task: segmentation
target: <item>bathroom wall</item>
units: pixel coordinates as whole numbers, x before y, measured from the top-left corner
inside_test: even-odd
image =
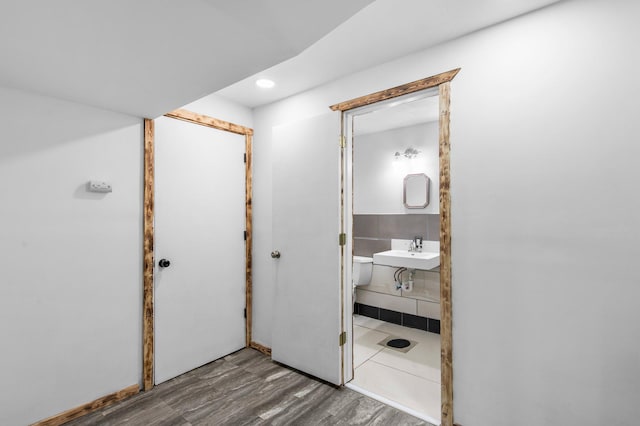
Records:
[[[439,178],[438,141],[439,130],[437,121],[360,135],[356,134],[353,145],[353,208],[354,214],[353,223],[354,255],[370,256],[377,252],[391,249],[391,238],[402,239],[411,239],[416,236],[435,241],[439,241],[439,195],[438,182]],[[413,173],[424,173],[431,178],[429,205],[424,209],[407,209],[403,204],[403,182],[406,175]],[[411,159],[394,157],[395,151],[403,151],[410,146],[421,151],[418,157]],[[359,128],[356,117],[355,129]]]
[[[359,315],[368,317],[410,328],[414,328],[426,331],[431,333],[440,334],[440,314],[437,303],[420,301],[409,299],[398,299],[392,296],[387,296],[376,293],[357,289],[357,297],[362,301],[354,303],[353,313]]]
[[[438,214],[419,214],[415,215],[393,214],[375,214],[369,215],[353,214],[353,250],[355,255],[371,257],[374,253],[391,249],[391,239],[412,239],[416,236],[421,236],[424,240],[439,241],[439,231],[440,223]]]
[[[426,240],[439,241],[439,127],[436,121],[360,135],[357,133],[359,117],[355,117],[356,134],[353,144],[353,182],[354,187],[353,246],[354,255],[371,257],[374,253],[391,249],[391,239],[412,239],[417,236]],[[358,287],[354,313],[433,332],[439,332],[439,272],[416,271],[413,290],[409,291],[397,289],[393,274],[397,268],[375,265],[370,285]],[[403,204],[403,182],[406,175],[413,173],[424,173],[431,178],[429,204],[425,209],[407,209]],[[414,159],[393,157],[396,151],[402,152],[409,147],[419,150],[420,154]],[[429,308],[431,321],[424,315],[419,315],[419,304],[422,312]],[[385,114],[385,110],[375,114]]]
[[[440,277],[439,268],[430,271],[414,270],[413,285],[409,291],[398,287],[394,274],[399,268],[374,264],[370,284],[357,286],[354,313],[368,316],[402,325],[439,333],[440,307]],[[371,257],[376,252],[392,249],[391,239],[354,238],[354,255]],[[404,233],[409,236],[401,238],[409,240],[415,235],[422,235],[415,227],[408,226],[393,232],[394,236]],[[373,222],[370,216],[364,215],[368,220],[358,220],[361,225],[354,229],[354,234],[363,235],[372,235],[367,232],[367,224]],[[399,217],[420,218],[433,218],[435,223],[435,233],[439,231],[438,215],[407,215]],[[401,280],[406,281],[408,277],[406,272],[402,274]],[[431,319],[430,325],[426,318]],[[385,219],[390,216],[382,215]]]
[[[640,15],[640,3],[623,0],[569,0],[435,47],[341,79],[255,110],[256,148],[256,207],[263,207],[255,223],[262,229],[255,247],[254,338],[269,347],[274,288],[270,253],[271,127],[328,112],[328,105],[459,67],[463,68],[452,84],[451,148],[454,410],[456,423],[475,426],[528,425],[630,425],[639,419],[640,343],[633,336],[640,336],[640,285],[640,272],[635,266],[640,255],[640,223],[637,219],[640,201],[636,195],[640,172],[636,163],[640,155],[638,109],[640,62],[633,43],[640,38],[636,17]]]
[[[367,316],[394,323],[437,333],[440,333],[440,271],[432,271],[414,270],[413,285],[409,291],[397,286],[394,275],[398,268],[381,265],[374,265],[370,285],[359,285],[356,290],[354,313]],[[408,275],[405,271],[400,279],[404,281],[408,280]]]
[[[439,188],[439,161],[438,152],[439,130],[437,121],[362,135],[357,135],[357,116],[355,125],[356,131],[353,147],[354,214],[438,214]],[[406,174],[424,173],[431,179],[429,205],[423,209],[407,209],[403,203],[403,182]],[[410,146],[422,152],[414,159],[403,158],[395,159],[394,152],[402,152]]]

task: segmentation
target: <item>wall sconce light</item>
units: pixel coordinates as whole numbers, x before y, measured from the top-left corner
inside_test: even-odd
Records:
[[[403,155],[406,158],[411,159],[417,157],[418,155],[421,151],[411,147],[408,147],[403,153],[396,151],[394,155],[394,156],[396,160],[400,159]]]

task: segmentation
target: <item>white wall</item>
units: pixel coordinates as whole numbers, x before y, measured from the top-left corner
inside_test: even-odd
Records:
[[[57,100],[0,88],[0,314],[0,402],[0,425],[27,424],[61,412],[139,382],[141,377],[141,284],[142,119]],[[84,185],[91,179],[106,180],[114,186],[110,194],[87,193]]]
[[[437,214],[439,210],[438,204],[439,196],[438,182],[439,178],[439,144],[438,121],[357,136],[357,132],[353,146],[354,214]],[[403,206],[403,184],[406,174],[424,173],[431,179],[430,188],[429,205],[423,209],[409,209]],[[402,152],[410,146],[422,152],[415,158],[410,159],[403,157],[395,160],[394,152]]]
[[[636,16],[640,16],[640,3],[622,0],[586,0],[565,2],[317,88],[255,111],[256,145],[256,223],[260,233],[255,245],[255,340],[270,345],[273,287],[270,252],[271,137],[271,127],[326,112],[331,104],[462,66],[462,70],[452,83],[452,162],[454,371],[454,410],[456,422],[466,426],[505,425],[631,425],[640,417],[640,309],[640,270],[635,266],[640,256],[637,185],[640,180],[640,156],[638,108],[640,63],[634,41],[640,39]]]

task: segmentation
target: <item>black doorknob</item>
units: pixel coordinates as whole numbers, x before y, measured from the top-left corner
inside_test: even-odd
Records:
[[[170,266],[170,261],[166,259],[162,259],[159,261],[159,265],[161,268],[165,268]]]

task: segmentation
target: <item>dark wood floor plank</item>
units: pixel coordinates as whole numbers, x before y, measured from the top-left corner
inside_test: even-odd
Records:
[[[68,423],[72,426],[100,425],[155,426],[175,425],[186,426],[232,425],[237,426],[269,425],[273,426],[284,425],[309,426],[325,425],[338,426],[361,425],[388,425],[417,426],[429,424],[398,410],[346,388],[338,388],[274,362],[267,356],[253,349],[244,349],[156,386],[150,391],[142,393],[116,404]]]

